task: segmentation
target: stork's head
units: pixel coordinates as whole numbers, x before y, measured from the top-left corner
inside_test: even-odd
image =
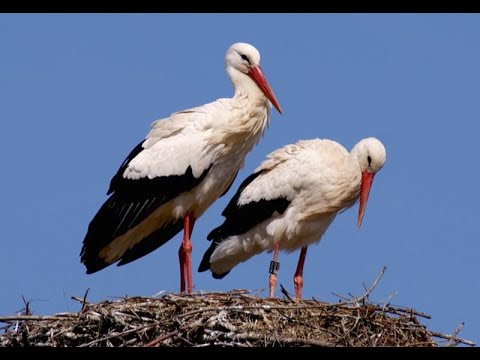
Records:
[[[383,166],[386,160],[386,151],[384,145],[376,138],[371,137],[362,140],[354,146],[352,153],[356,156],[360,169],[362,175],[360,195],[360,201],[357,225],[357,228],[360,228],[362,222],[372,183],[375,175]]]
[[[234,43],[227,51],[225,58],[225,63],[227,71],[235,88],[239,86],[247,84],[245,75],[253,81],[278,111],[282,113],[280,106],[260,66],[260,54],[258,50],[250,44],[244,43]]]

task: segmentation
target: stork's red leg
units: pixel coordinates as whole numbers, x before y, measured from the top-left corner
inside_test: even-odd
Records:
[[[186,265],[187,286],[187,290],[188,294],[192,294],[193,285],[192,276],[191,257],[192,247],[190,239],[196,219],[191,214],[187,214],[186,219],[187,220],[183,222],[188,222],[188,235],[186,243],[187,243],[186,248],[186,262],[185,267]]]
[[[179,257],[180,271],[180,292],[184,293],[185,289],[185,252],[184,247],[185,233],[185,229],[184,232],[184,240],[183,240],[178,252]]]
[[[297,300],[301,300],[302,296],[301,293],[303,286],[303,270],[305,259],[307,252],[308,246],[302,248],[294,277],[294,285],[295,289],[296,297]]]
[[[184,217],[184,236],[179,250],[180,270],[180,291],[185,293],[185,281],[187,284],[187,293],[190,294],[192,293],[193,284],[192,280],[191,259],[192,246],[190,239],[193,230],[195,219],[189,212]]]
[[[276,243],[274,247],[274,258],[270,266],[269,288],[269,297],[272,298],[274,297],[274,292],[277,282],[276,274],[278,270],[278,261],[279,243]]]

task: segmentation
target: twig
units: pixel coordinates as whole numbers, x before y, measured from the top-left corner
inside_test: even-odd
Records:
[[[464,321],[457,326],[452,335],[452,337],[448,342],[446,345],[446,347],[453,347],[457,345],[458,345],[458,340],[457,336],[462,329],[464,325]]]
[[[35,316],[31,315],[29,316],[25,315],[13,316],[4,317],[0,317],[0,322],[9,322],[21,320],[31,321],[58,320],[62,319],[63,318],[74,317],[78,316],[76,314],[72,314],[72,315],[57,317],[59,316]]]
[[[288,298],[287,299],[291,301],[292,302],[294,301],[291,297],[288,292],[281,283],[280,285],[281,291],[284,296]]]
[[[24,315],[29,316],[33,314],[31,313],[29,305],[30,305],[30,301],[26,301],[25,297],[22,294],[22,299],[25,305]]]
[[[381,271],[372,284],[368,290],[359,298],[353,300],[352,303],[357,303],[361,302],[366,299],[376,286],[381,278],[384,274],[387,268],[384,265]]]
[[[358,303],[363,302],[369,295],[377,285],[380,279],[384,274],[386,270],[386,266],[383,266],[383,268],[370,287],[370,288],[366,289],[366,287],[364,283],[362,283],[363,287],[367,290],[366,291],[363,295],[358,298],[355,297],[349,293],[349,295],[354,299],[349,299],[345,297],[332,292],[332,294],[346,301],[343,305],[358,305]]]
[[[87,288],[87,289],[84,295],[82,303],[82,307],[80,313],[83,313],[85,309],[87,304],[86,299],[89,292],[90,288]]]
[[[462,343],[470,346],[474,346],[477,344],[471,341],[456,337],[457,336],[443,334],[435,331],[427,331],[431,334],[429,335],[440,338],[449,340],[451,341],[452,340],[458,343]]]
[[[171,337],[174,336],[178,335],[180,332],[193,327],[200,326],[204,322],[203,318],[192,323],[188,324],[185,325],[176,330],[161,336],[155,339],[144,345],[146,347],[151,347],[157,344],[162,342]]]
[[[123,332],[110,335],[104,337],[99,339],[94,340],[88,343],[79,345],[79,347],[88,347],[97,343],[109,340],[115,338],[123,336],[141,330],[158,325],[161,322],[157,322],[155,323],[137,327]]]
[[[327,347],[343,347],[337,344],[321,340],[311,340],[307,339],[295,338],[276,336],[268,336],[253,334],[236,334],[236,335],[229,337],[233,340],[263,340],[267,341],[271,343],[277,342],[293,344],[304,345],[316,346]]]
[[[180,328],[176,330],[171,332],[157,338],[144,345],[146,347],[151,347],[166,340],[167,339],[178,334],[180,332]]]
[[[456,346],[458,343],[457,339],[456,339],[459,332],[460,332],[464,325],[464,321],[457,326],[452,335],[453,338],[449,340],[449,342],[445,345],[448,347]]]
[[[75,296],[71,296],[71,300],[74,300],[79,302],[83,304],[84,300],[85,299]]]
[[[382,311],[395,314],[402,313],[412,315],[412,314],[423,318],[430,319],[431,319],[431,316],[425,313],[414,310],[415,309],[401,307],[397,306],[394,306],[390,304],[388,307],[382,309]]]
[[[84,298],[80,298],[76,296],[71,296],[71,299],[80,302],[82,305],[82,307],[79,313],[83,313],[86,307],[86,305],[90,304],[86,300],[87,296],[90,289],[91,288],[87,288],[87,289],[83,297]]]
[[[395,291],[395,292],[389,295],[385,300],[382,307],[382,311],[385,311],[383,310],[387,307],[387,303],[388,305],[391,303],[389,303],[392,298],[398,294],[398,291]]]
[[[337,294],[333,292],[332,291],[332,295],[336,296],[337,297],[350,303],[351,299],[348,298],[341,295]]]

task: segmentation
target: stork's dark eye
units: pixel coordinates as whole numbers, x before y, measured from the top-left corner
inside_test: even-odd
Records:
[[[371,162],[372,160],[370,156],[367,156],[368,165],[371,166]]]
[[[243,54],[242,53],[241,58],[246,61],[247,61],[250,66],[250,62],[247,56]]]

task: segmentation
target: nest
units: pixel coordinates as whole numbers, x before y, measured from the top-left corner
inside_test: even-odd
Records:
[[[105,301],[97,304],[89,303],[83,298],[73,298],[81,302],[82,310],[74,313],[61,313],[51,316],[20,315],[0,318],[0,323],[6,324],[0,337],[0,346],[9,347],[17,346],[104,347],[149,346],[188,347],[223,346],[253,347],[288,346],[423,346],[432,347],[442,345],[455,346],[461,343],[474,346],[474,343],[457,337],[461,325],[450,336],[429,330],[419,322],[419,318],[431,318],[426,314],[407,308],[385,304],[381,305],[368,302],[368,295],[378,280],[374,284],[362,297],[343,298],[337,303],[328,303],[312,300],[294,301],[282,287],[285,299],[269,299],[261,298],[246,290],[235,290],[224,293],[197,293],[192,295],[170,294],[150,298],[140,297],[125,298],[115,301]]]

